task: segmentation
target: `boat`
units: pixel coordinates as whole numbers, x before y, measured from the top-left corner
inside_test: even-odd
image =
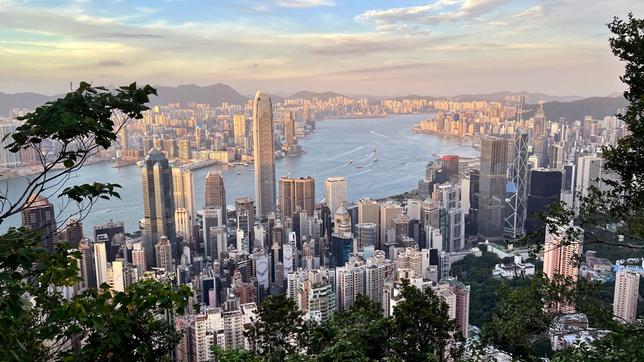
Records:
[[[358,166],[355,168],[360,169],[364,168],[362,167],[364,166]]]
[[[241,173],[242,172],[238,171],[237,170],[236,175],[241,175]]]
[[[379,160],[377,158],[373,160],[373,162],[377,162]]]
[[[349,159],[348,164],[352,164],[352,162],[354,161],[350,160]]]

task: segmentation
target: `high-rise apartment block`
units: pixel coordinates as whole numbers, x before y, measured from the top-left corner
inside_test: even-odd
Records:
[[[639,296],[640,275],[636,272],[621,270],[616,273],[613,306],[613,312],[615,320],[622,323],[627,323],[631,324],[635,322],[637,318],[637,307]]]

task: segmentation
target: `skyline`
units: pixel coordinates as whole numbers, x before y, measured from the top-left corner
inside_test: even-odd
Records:
[[[120,84],[134,81],[162,85],[227,83],[244,94],[253,94],[256,89],[268,89],[277,94],[306,90],[393,96],[413,93],[436,96],[469,93],[528,90],[556,95],[607,95],[623,90],[618,78],[624,68],[611,54],[607,40],[610,34],[605,26],[613,15],[624,16],[631,10],[637,17],[644,9],[644,4],[635,1],[587,2],[575,0],[524,1],[486,0],[391,1],[349,2],[326,0],[223,1],[213,4],[185,1],[33,1],[0,0],[0,90],[9,93],[29,91],[56,95],[67,90],[70,82],[84,80],[106,84]]]

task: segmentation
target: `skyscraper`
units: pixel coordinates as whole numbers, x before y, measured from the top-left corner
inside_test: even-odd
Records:
[[[141,171],[143,190],[144,216],[144,241],[146,256],[148,259],[148,265],[154,265],[156,260],[154,253],[154,245],[159,241],[160,237],[165,235],[173,245],[176,238],[174,218],[175,210],[173,194],[172,172],[167,159],[163,153],[156,149],[152,149],[146,157]]]
[[[235,207],[237,219],[237,227],[244,231],[244,235],[248,235],[249,239],[250,249],[252,252],[254,245],[254,231],[255,213],[254,202],[251,198],[245,197],[235,199]],[[258,245],[259,247],[263,247],[263,245]]]
[[[545,131],[546,116],[543,107],[543,101],[541,100],[539,108],[535,113],[533,119],[533,135],[535,138],[544,135]]]
[[[479,212],[477,218],[479,239],[484,240],[497,241],[503,239],[503,233],[506,187],[508,161],[507,163],[508,147],[508,141],[504,139],[491,137],[482,138],[481,159],[481,166],[479,182]]]
[[[102,283],[107,283],[107,261],[106,246],[104,242],[93,242],[93,253],[95,266],[97,287],[101,288],[100,287]]]
[[[330,177],[325,180],[325,198],[330,210],[332,213],[336,211],[342,202],[348,202],[348,185],[347,181],[344,177],[338,176]]]
[[[244,145],[245,141],[246,133],[246,118],[244,114],[236,114],[233,116],[234,136],[234,143],[237,145]]]
[[[8,123],[4,124],[0,124],[0,166],[9,168],[21,166],[21,153],[16,153],[12,152],[8,149],[6,147],[13,142],[13,140],[10,135],[16,131],[16,127],[20,125],[19,123]]]
[[[459,155],[445,155],[441,157],[443,173],[444,171],[447,177],[450,181],[454,182],[458,180],[459,166]]]
[[[194,218],[194,213],[195,209],[194,202],[194,175],[190,170],[179,167],[173,167],[171,172],[172,174],[172,182],[173,200],[175,209],[184,208],[186,209],[192,218]]]
[[[390,200],[380,204],[380,228],[379,245],[378,249],[384,249],[385,243],[389,242],[393,242],[395,240],[387,240],[387,234],[388,230],[394,228],[394,220],[397,216],[402,214],[403,210],[402,206],[398,203]]]
[[[295,135],[295,122],[293,118],[293,115],[291,111],[285,111],[283,120],[284,132],[284,137],[285,141],[284,145],[284,149],[288,151],[291,145],[296,144]]]
[[[528,169],[527,165],[528,151],[528,133],[522,130],[517,130],[513,144],[512,161],[509,169],[506,187],[505,221],[504,226],[504,231],[505,235],[512,239],[522,236],[525,232],[525,228],[524,224],[526,219],[527,201],[527,185]]]
[[[94,241],[102,240],[105,242],[107,261],[111,262],[116,259],[116,254],[122,242],[124,242],[124,226],[123,222],[114,222],[111,220],[104,224],[94,225]],[[120,241],[117,236],[120,236]]]
[[[575,192],[581,194],[581,197],[587,197],[591,186],[599,188],[601,187],[601,183],[600,178],[602,177],[603,161],[602,157],[591,155],[583,156],[577,158],[575,185]],[[574,200],[574,209],[578,210],[580,206],[580,200],[576,197]]]
[[[562,174],[560,170],[550,169],[539,169],[530,170],[530,189],[528,195],[527,207],[526,211],[527,217],[525,225],[526,232],[531,233],[544,228],[543,223],[539,217],[540,214],[548,210],[552,204],[559,203],[561,192],[562,178]]]
[[[94,259],[94,255],[93,246],[89,239],[84,238],[79,244],[79,248],[82,257],[80,265],[82,280],[83,278],[83,284],[85,288],[97,288],[96,271],[96,267]]]
[[[74,247],[78,246],[80,242],[83,237],[83,224],[78,219],[74,218],[70,218],[68,221],[63,234],[66,241],[70,243]]]
[[[170,243],[167,237],[161,237],[159,241],[155,246],[156,262],[156,267],[165,269],[167,271],[172,272],[173,270],[172,248]]]
[[[28,206],[21,211],[22,221],[22,225],[31,230],[36,231],[40,234],[41,242],[41,246],[51,251],[53,251],[56,238],[56,232],[57,228],[54,210],[54,206],[45,197],[33,195],[26,203]]]
[[[225,225],[227,217],[226,200],[224,182],[222,176],[220,172],[214,173],[216,172],[209,171],[206,177],[205,184],[205,209],[218,208],[222,209],[223,224]]]
[[[267,218],[268,214],[274,211],[276,200],[274,148],[273,135],[273,122],[272,105],[270,97],[262,91],[258,91],[255,96],[253,103],[253,138],[254,152],[255,174],[255,196],[257,207],[257,214],[260,219]]]
[[[287,176],[280,178],[279,196],[281,214],[283,218],[289,217],[293,217],[295,209],[299,207],[307,213],[307,216],[313,216],[313,213],[315,205],[315,180],[310,177],[301,177],[296,179]]]
[[[614,316],[615,320],[622,323],[635,323],[637,316],[637,303],[638,305],[640,275],[637,272],[622,270],[616,273],[613,308]]]

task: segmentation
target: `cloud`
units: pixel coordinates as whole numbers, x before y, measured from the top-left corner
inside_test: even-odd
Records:
[[[340,71],[323,74],[320,76],[338,76],[353,75],[378,74],[382,75],[384,73],[404,71],[411,70],[416,70],[431,67],[436,68],[444,66],[440,63],[417,63],[395,64],[376,67],[359,68]]]
[[[104,60],[106,61],[101,61],[95,64],[98,66],[105,67],[121,67],[125,65],[123,62],[116,60]]]
[[[470,20],[491,12],[510,0],[438,0],[436,2],[418,6],[368,10],[355,17],[355,20],[364,24],[374,23],[378,29],[384,30],[393,28],[396,26],[404,25],[409,26],[413,24],[426,26],[446,22],[461,21]]]
[[[277,0],[276,3],[278,6],[292,8],[301,8],[316,7],[325,6],[330,7],[335,6],[335,0]]]
[[[110,38],[117,39],[121,38],[122,39],[129,39],[133,38],[148,39],[163,39],[167,37],[161,35],[148,33],[128,32],[107,32],[105,33],[101,33],[89,34],[83,37],[90,38],[104,38],[108,39]]]

